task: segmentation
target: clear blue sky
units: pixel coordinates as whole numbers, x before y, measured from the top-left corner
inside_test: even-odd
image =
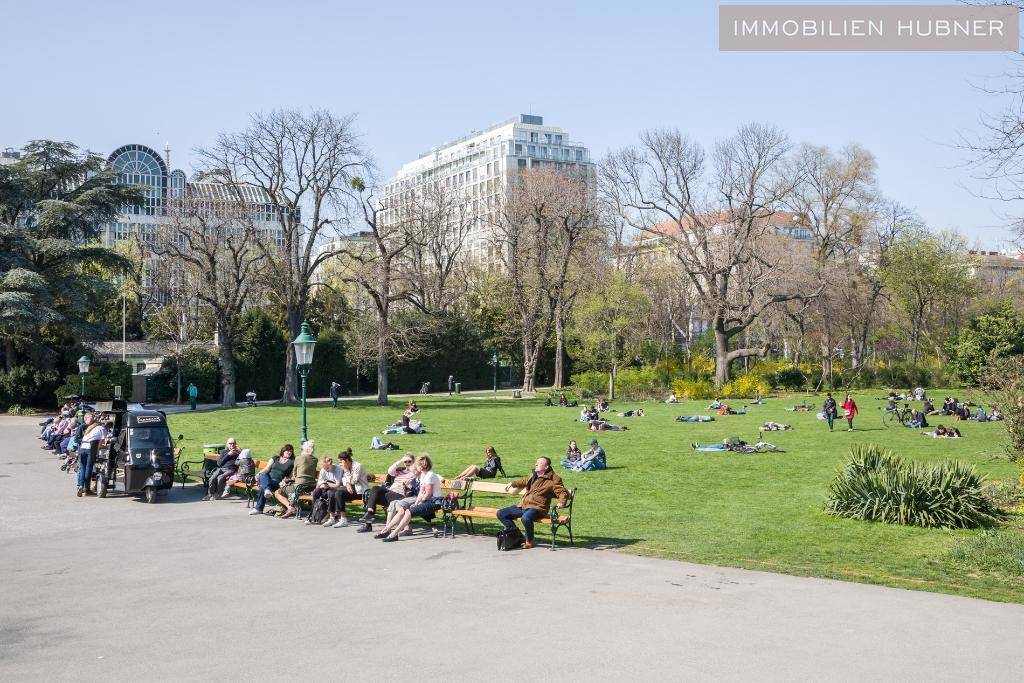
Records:
[[[123,143],[171,144],[173,166],[192,170],[192,149],[210,143],[218,131],[244,128],[249,112],[281,107],[322,107],[359,114],[359,125],[385,176],[430,146],[519,113],[533,111],[588,145],[596,156],[632,142],[645,127],[677,127],[708,144],[750,120],[772,122],[786,129],[794,140],[833,145],[856,141],[877,155],[884,192],[916,209],[933,228],[954,227],[988,247],[1004,239],[1004,214],[1024,209],[973,197],[961,153],[952,147],[958,131],[976,131],[979,114],[1000,104],[971,86],[1012,67],[1011,55],[990,53],[720,53],[717,46],[716,2],[351,2],[322,0],[121,2],[4,2],[0,10],[0,63],[5,65],[0,125],[0,146],[19,146],[34,138],[67,139],[104,154]]]

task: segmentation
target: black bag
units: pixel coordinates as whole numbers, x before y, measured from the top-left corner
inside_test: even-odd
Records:
[[[500,551],[514,550],[522,546],[526,539],[518,526],[515,525],[510,528],[501,530],[497,536],[497,549]]]
[[[324,495],[319,497],[316,502],[312,507],[309,514],[309,519],[311,524],[321,524],[326,518],[328,514],[329,508],[328,496]]]

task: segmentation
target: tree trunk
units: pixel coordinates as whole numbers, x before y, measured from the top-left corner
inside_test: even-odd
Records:
[[[532,346],[524,336],[523,345],[524,354],[523,357],[523,369],[522,392],[535,392],[535,377],[539,353],[539,346]]]
[[[233,351],[228,343],[224,342],[225,336],[223,333],[218,335],[220,341],[218,348],[221,370],[222,397],[221,399],[222,407],[227,408],[232,408],[236,407],[236,364]]]
[[[12,338],[9,337],[5,339],[5,361],[6,369],[9,373],[14,369],[15,361],[16,360],[14,342]]]
[[[386,407],[389,403],[388,394],[388,368],[387,341],[389,333],[389,323],[388,312],[378,310],[378,333],[377,366],[377,405]]]
[[[563,388],[564,382],[564,320],[562,309],[560,306],[556,312],[555,324],[556,344],[554,367],[554,378],[553,389],[559,389]]]
[[[304,310],[299,310],[299,306],[292,306],[287,313],[287,319],[289,336],[286,342],[286,364],[282,402],[286,404],[299,402],[299,387],[298,374],[294,348],[291,342],[301,333],[301,325],[304,315]]]
[[[611,370],[609,374],[609,401],[614,400],[615,398],[615,391],[617,371],[617,364],[613,364]]]
[[[716,368],[715,383],[716,387],[721,387],[728,383],[730,375],[730,362],[728,345],[729,337],[724,333],[716,328],[715,333],[716,349]]]

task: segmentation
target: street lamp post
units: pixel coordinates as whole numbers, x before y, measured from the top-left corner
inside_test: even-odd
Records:
[[[499,359],[498,354],[494,352],[491,359],[491,363],[493,366],[493,392],[496,393],[497,389],[497,372],[499,363]]]
[[[86,375],[89,371],[91,360],[88,356],[84,355],[78,359],[79,372],[80,376],[80,393],[81,401],[84,405],[85,395],[85,379]]]
[[[302,438],[300,442],[305,443],[307,439],[306,397],[307,391],[307,379],[313,356],[316,339],[309,333],[307,321],[303,321],[300,334],[292,342],[301,379]]]

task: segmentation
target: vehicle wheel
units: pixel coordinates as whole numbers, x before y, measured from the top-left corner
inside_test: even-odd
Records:
[[[99,498],[105,498],[107,494],[108,488],[107,480],[105,476],[101,474],[96,483],[96,493]]]
[[[146,503],[152,504],[156,502],[157,492],[155,487],[147,487],[145,490],[144,495]]]
[[[887,428],[898,426],[900,422],[897,415],[896,415],[895,411],[889,411],[884,414],[882,418],[883,426]]]

